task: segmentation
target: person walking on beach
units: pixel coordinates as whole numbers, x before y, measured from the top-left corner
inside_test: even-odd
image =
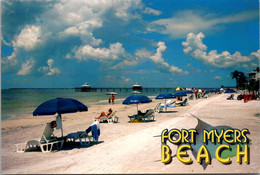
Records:
[[[114,104],[115,96],[116,95],[112,94],[112,104]]]
[[[108,100],[109,104],[111,104],[111,97],[109,95]]]

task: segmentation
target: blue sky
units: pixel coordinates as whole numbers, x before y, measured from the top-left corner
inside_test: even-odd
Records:
[[[256,68],[259,64],[260,55],[259,44],[259,5],[257,0],[198,0],[194,1],[186,0],[165,0],[161,1],[155,0],[128,0],[123,1],[117,0],[87,0],[71,0],[17,1],[2,1],[1,78],[1,88],[70,88],[77,87],[86,82],[96,87],[129,87],[137,82],[146,87],[174,87],[178,86],[191,87],[210,87],[231,86],[235,85],[235,80],[230,78],[230,72],[237,70],[247,73]]]

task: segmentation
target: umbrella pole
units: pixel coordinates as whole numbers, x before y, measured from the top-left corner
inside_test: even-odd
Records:
[[[62,124],[61,131],[61,135],[63,139],[63,126]],[[62,122],[62,116],[60,114],[61,120],[61,124]]]

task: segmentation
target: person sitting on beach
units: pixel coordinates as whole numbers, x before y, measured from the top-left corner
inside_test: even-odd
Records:
[[[106,115],[105,112],[101,112],[100,116],[99,116],[94,119],[100,119],[100,117],[110,117],[108,116],[112,113],[112,109],[110,108],[109,107],[108,112]]]
[[[56,121],[52,121],[50,124],[52,129],[54,129],[57,125]]]
[[[100,135],[100,125],[98,121],[96,121],[92,123],[85,131],[86,134],[88,135],[89,132],[92,131],[92,135],[95,140],[98,140],[98,138]]]
[[[144,115],[150,110],[146,110],[146,112],[144,113],[142,113],[139,109],[137,115],[145,116]]]

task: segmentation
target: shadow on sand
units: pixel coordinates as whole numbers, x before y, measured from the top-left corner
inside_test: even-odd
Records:
[[[88,146],[84,146],[79,143],[81,142],[65,142],[62,149],[59,151],[67,151],[72,150],[76,148],[79,149],[84,148],[88,148],[93,146],[96,145],[103,143],[105,141],[99,141],[97,142],[91,142]]]
[[[177,111],[162,111],[159,113],[175,113],[179,111]]]

